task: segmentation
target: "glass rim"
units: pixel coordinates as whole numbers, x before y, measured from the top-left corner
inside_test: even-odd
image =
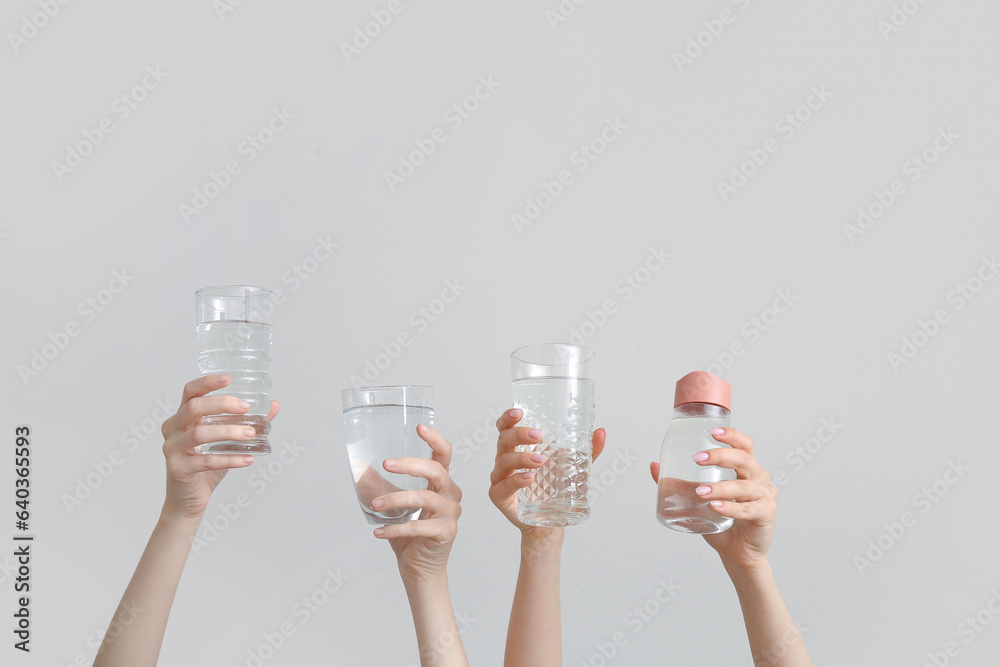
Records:
[[[433,409],[433,387],[428,385],[386,385],[343,389],[341,393],[341,404],[344,412],[357,408],[379,405],[390,405],[406,407],[421,407]]]
[[[587,362],[596,359],[596,354],[592,349],[579,345],[564,343],[537,343],[523,346],[516,349],[510,354],[510,358],[526,364],[541,366],[564,366],[567,362],[548,363],[540,361],[535,361],[525,357],[523,353],[531,349],[556,348],[571,348],[582,351],[577,362]]]
[[[258,286],[226,284],[222,285],[209,286],[200,288],[195,291],[196,296],[229,297],[237,297],[241,295],[236,291],[244,291],[244,296],[253,297],[265,297],[273,294],[272,290]]]
[[[429,385],[372,385],[353,388],[347,388],[342,390],[342,395],[346,394],[349,392],[358,392],[372,390],[401,389],[426,389],[433,390],[433,386]]]

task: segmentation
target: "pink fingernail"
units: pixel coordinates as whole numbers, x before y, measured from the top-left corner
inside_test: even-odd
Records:
[[[376,510],[381,509],[384,505],[384,500],[380,499],[374,499],[371,503],[371,507]]]
[[[521,474],[522,479],[530,479],[533,477],[533,473],[529,471],[530,472],[525,472]]]
[[[522,410],[518,409],[513,409],[510,413],[511,418],[519,419],[522,415]]]
[[[724,428],[714,428],[710,430],[710,434],[714,436],[722,435],[726,433]]]
[[[249,437],[247,438],[253,437],[257,434],[254,428],[248,427],[243,429],[242,433],[244,437]]]
[[[242,457],[242,460],[244,464],[248,465],[253,464],[254,460],[253,456],[247,455],[246,455]]]
[[[706,462],[709,458],[709,454],[706,452],[699,452],[693,456],[693,460],[697,462]]]
[[[380,528],[375,529],[374,534],[374,535],[378,537],[382,537],[385,533],[385,529],[380,527]]]
[[[541,438],[542,434],[541,430],[536,429],[532,429],[527,432],[528,437],[532,439],[536,439]]]
[[[386,459],[384,463],[385,467],[389,468],[394,467],[396,466],[398,462],[397,459],[391,458],[390,459]]]
[[[715,508],[719,508],[723,506],[723,501],[713,500],[714,501],[710,501],[710,505]]]
[[[247,410],[251,407],[250,403],[244,400],[240,400],[238,403],[238,407],[243,410]]]
[[[697,494],[703,496],[711,493],[712,490],[711,486],[703,485],[696,488],[695,491]]]
[[[530,456],[530,460],[534,462],[539,463],[543,462],[545,459],[544,455],[538,454],[534,454]]]

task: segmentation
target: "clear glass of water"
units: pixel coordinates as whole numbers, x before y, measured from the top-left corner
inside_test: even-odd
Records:
[[[262,455],[272,452],[268,440],[270,422],[266,419],[270,409],[270,378],[272,327],[264,313],[270,311],[271,291],[259,287],[230,285],[203,288],[196,291],[197,339],[199,350],[198,366],[202,376],[212,374],[228,374],[232,378],[230,384],[210,394],[232,395],[249,402],[252,408],[245,414],[222,414],[203,417],[201,423],[209,425],[240,425],[255,428],[256,436],[250,441],[220,441],[201,446],[201,454],[245,454]]]
[[[541,443],[518,446],[517,451],[544,454],[548,459],[536,472],[531,484],[518,492],[518,518],[524,524],[538,526],[569,526],[586,522],[590,513],[589,490],[589,472],[592,460],[592,437],[595,415],[594,385],[595,355],[591,349],[569,344],[538,344],[520,348],[511,354],[513,397],[514,407],[524,411],[518,426],[540,429],[543,434]]]
[[[402,490],[417,490],[427,488],[427,479],[385,471],[383,465],[384,459],[408,457],[431,458],[431,448],[418,435],[416,429],[419,423],[433,428],[432,388],[428,386],[377,386],[342,390],[342,397],[346,445],[357,497],[363,513],[369,524],[378,526],[402,523],[418,518],[420,507],[404,508],[381,512],[371,509],[372,500],[387,493]]]

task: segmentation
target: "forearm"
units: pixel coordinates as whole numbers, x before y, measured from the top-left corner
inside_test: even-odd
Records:
[[[135,571],[117,608],[94,663],[94,667],[116,667],[123,664],[132,667],[152,667],[156,665],[171,606],[199,523],[197,519],[180,519],[161,515]]]
[[[468,662],[463,648],[450,597],[446,575],[442,573],[432,579],[415,579],[404,577],[404,583],[412,614],[417,637],[422,667],[468,667]]]
[[[735,586],[740,602],[755,666],[760,667],[810,667],[812,663],[802,637],[778,590],[769,565],[766,561],[753,568],[742,568],[726,564],[726,568]]]
[[[508,629],[504,663],[505,667],[562,667],[562,653],[560,593],[560,570],[563,530],[559,529],[537,538],[526,534],[522,539],[520,566]]]

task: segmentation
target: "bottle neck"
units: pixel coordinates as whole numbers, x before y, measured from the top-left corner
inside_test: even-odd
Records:
[[[730,411],[720,406],[708,403],[686,403],[674,407],[674,418],[700,417],[727,418],[730,416]]]

